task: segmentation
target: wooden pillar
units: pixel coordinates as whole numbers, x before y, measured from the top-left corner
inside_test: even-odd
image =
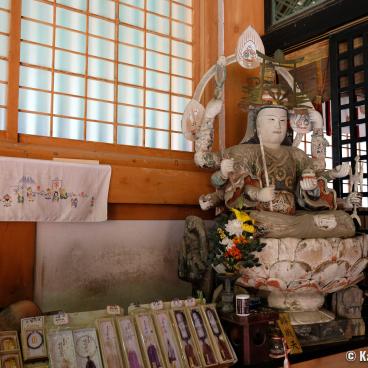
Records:
[[[24,222],[0,222],[0,308],[4,307],[19,300],[28,299],[32,300],[33,296],[34,272],[35,251],[36,229],[36,223]]]

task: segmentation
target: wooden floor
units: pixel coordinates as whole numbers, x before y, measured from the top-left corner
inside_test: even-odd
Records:
[[[347,361],[346,356],[346,352],[336,354],[299,363],[295,363],[291,365],[291,368],[351,368],[356,368],[360,367],[361,368],[368,365],[368,362],[359,362],[359,357],[360,351],[367,351],[366,356],[368,361],[368,347],[364,348],[353,350],[356,354],[356,360],[353,362]]]

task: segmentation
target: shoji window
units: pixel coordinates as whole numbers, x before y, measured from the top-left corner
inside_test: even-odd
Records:
[[[23,0],[22,5],[20,82],[19,97],[19,133],[98,142],[187,151],[192,150],[192,145],[187,143],[181,132],[180,120],[184,108],[192,93],[193,80],[192,69],[192,0],[27,0]]]
[[[10,16],[10,0],[0,0],[0,130],[6,130],[6,114],[8,82],[8,54],[9,38]]]
[[[359,154],[362,165],[364,176],[362,185],[357,189],[363,193],[363,207],[368,208],[368,197],[367,148],[368,138],[367,131],[368,117],[366,112],[368,108],[368,27],[366,23],[346,30],[332,36],[330,40],[330,53],[331,81],[333,124],[334,152],[334,158],[336,164],[343,162],[349,162],[354,169],[355,163],[355,157]],[[338,184],[337,188],[342,196],[346,196],[351,191],[349,178],[343,178]]]

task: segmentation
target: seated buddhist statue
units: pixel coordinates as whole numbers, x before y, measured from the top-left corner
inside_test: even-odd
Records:
[[[361,205],[361,194],[353,193],[343,200],[337,199],[335,191],[327,187],[327,181],[348,176],[351,167],[345,163],[332,170],[326,170],[319,168],[305,152],[293,146],[288,141],[287,132],[288,110],[282,105],[265,105],[253,111],[254,119],[254,135],[241,144],[230,147],[221,152],[212,152],[207,149],[200,149],[208,136],[210,129],[205,123],[202,127],[196,145],[195,160],[198,166],[219,169],[211,176],[211,182],[216,189],[214,193],[201,196],[200,203],[202,209],[207,209],[224,204],[227,208],[249,209],[251,215],[258,223],[263,237],[278,238],[292,237],[306,238],[350,237],[355,235],[355,225],[349,214],[336,208],[348,209]]]

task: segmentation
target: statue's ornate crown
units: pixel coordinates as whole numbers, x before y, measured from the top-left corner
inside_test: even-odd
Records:
[[[293,88],[291,88],[278,82],[280,72],[283,70],[295,70],[297,64],[303,59],[286,60],[282,50],[276,50],[273,58],[267,56],[258,51],[257,52],[258,55],[262,60],[259,77],[254,77],[249,79],[248,85],[244,86],[243,89],[246,95],[242,98],[241,105],[246,108],[250,105],[256,106],[263,105],[280,105],[288,108],[303,107],[304,105],[309,99],[304,93],[303,95],[294,80],[293,84]]]

